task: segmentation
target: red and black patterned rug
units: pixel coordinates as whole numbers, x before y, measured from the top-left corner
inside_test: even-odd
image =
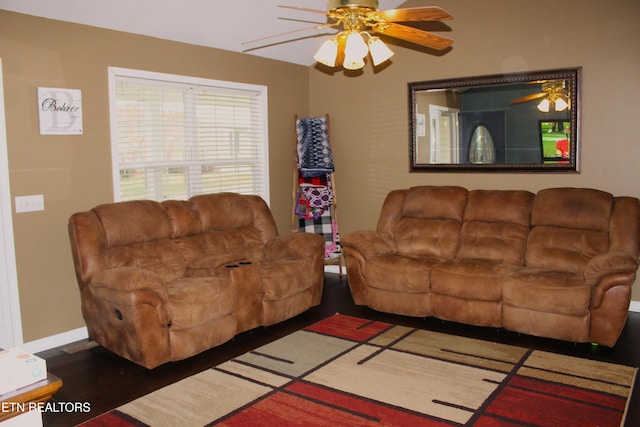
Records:
[[[629,367],[356,318],[338,314],[229,361],[149,394],[85,423],[84,427],[111,426],[333,426],[472,426],[477,427],[568,426],[621,426],[637,369]]]

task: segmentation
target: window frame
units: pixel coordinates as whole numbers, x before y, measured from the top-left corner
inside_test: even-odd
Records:
[[[108,67],[110,121],[113,188],[115,202],[121,201],[120,168],[117,134],[116,86],[119,78],[128,78],[162,82],[168,86],[173,85],[189,85],[211,87],[221,89],[255,92],[259,94],[258,104],[260,109],[260,128],[262,155],[262,173],[261,180],[263,184],[262,193],[257,195],[262,197],[269,206],[270,200],[269,161],[268,118],[268,91],[266,86],[196,77],[117,67]],[[196,195],[195,193],[188,196],[189,197]]]

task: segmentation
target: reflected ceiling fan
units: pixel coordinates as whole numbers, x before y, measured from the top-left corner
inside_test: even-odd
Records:
[[[350,70],[356,70],[364,67],[366,58],[370,53],[374,67],[389,59],[394,53],[374,33],[381,34],[437,50],[444,50],[454,43],[452,39],[438,35],[413,27],[401,24],[406,22],[447,20],[454,18],[441,8],[432,6],[400,9],[378,10],[378,0],[328,0],[328,10],[324,11],[293,6],[278,6],[283,8],[324,15],[328,18],[328,23],[299,31],[334,27],[341,30],[322,45],[314,57],[318,62],[330,67],[342,66]]]
[[[511,100],[511,105],[524,103],[543,98],[537,107],[540,112],[549,112],[552,105],[557,113],[566,110],[569,106],[569,99],[565,80],[559,81],[549,81],[541,83],[541,88],[542,92],[528,95]]]

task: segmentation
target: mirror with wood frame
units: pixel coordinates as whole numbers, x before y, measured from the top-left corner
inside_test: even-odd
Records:
[[[581,67],[562,69],[408,83],[410,152],[410,172],[431,171],[526,172],[579,172],[579,142],[580,93]]]

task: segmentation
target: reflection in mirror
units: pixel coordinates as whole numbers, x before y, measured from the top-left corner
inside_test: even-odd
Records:
[[[490,131],[482,124],[477,124],[472,134],[469,151],[469,162],[474,164],[487,163],[491,164],[495,162],[495,146]]]
[[[463,170],[494,171],[556,171],[577,172],[579,148],[578,132],[580,68],[567,69],[409,83],[410,137],[411,171],[440,171]]]

